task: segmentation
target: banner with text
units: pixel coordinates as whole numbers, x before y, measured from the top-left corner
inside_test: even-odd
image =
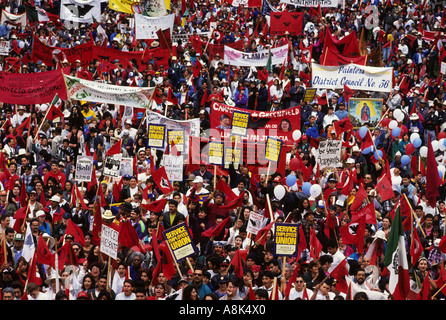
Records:
[[[173,27],[175,18],[175,14],[171,14],[166,16],[156,17],[148,17],[141,14],[135,13],[135,33],[136,39],[158,39],[156,32],[161,29],[161,30],[170,29],[170,34],[173,34]]]
[[[248,67],[254,66],[259,67],[265,67],[267,63],[270,50],[263,50],[258,52],[250,53],[239,51],[232,48],[228,46],[225,46],[224,51],[224,63],[231,66]],[[275,48],[271,49],[271,57],[272,65],[283,64],[287,58],[289,46],[285,45]]]
[[[274,225],[274,255],[281,256],[297,256],[298,241],[299,237],[298,230],[298,224],[276,223]]]
[[[392,82],[393,68],[370,67],[352,64],[337,66],[323,66],[318,64],[312,63],[312,87],[323,89],[343,89],[345,83],[351,90],[359,90],[383,92],[390,92],[392,89]]]
[[[326,140],[319,143],[317,160],[319,164],[321,169],[326,167],[331,168],[335,168],[342,164],[340,161],[342,145],[342,140]]]
[[[185,223],[181,223],[163,232],[163,235],[173,254],[176,260],[179,261],[194,254],[198,252],[197,248],[192,240],[189,230]]]
[[[50,103],[56,94],[63,100],[67,100],[67,92],[62,73],[60,70],[55,70],[37,73],[14,73],[0,72],[0,102],[14,104],[28,105],[37,104]]]
[[[93,157],[91,156],[85,156],[79,155],[77,158],[76,165],[75,178],[76,182],[90,182],[91,180],[92,173],[93,167]]]

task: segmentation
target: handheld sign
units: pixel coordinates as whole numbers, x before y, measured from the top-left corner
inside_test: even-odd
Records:
[[[208,160],[209,164],[218,165],[223,165],[224,155],[224,144],[221,142],[209,142],[208,147],[209,145],[209,153]]]
[[[101,252],[116,260],[117,259],[118,245],[119,232],[103,224],[102,225],[101,233],[100,252]]]
[[[163,235],[173,254],[176,260],[177,261],[193,255],[199,251],[192,240],[191,236],[187,227],[185,223],[181,223],[163,232]]]
[[[171,153],[172,149],[171,151],[172,142],[173,142],[178,152],[180,152],[180,153],[184,151],[185,142],[184,137],[185,137],[184,132],[183,130],[175,130],[171,129],[169,130],[168,131],[168,142],[170,150]]]
[[[269,161],[277,163],[279,160],[283,142],[279,139],[268,137],[266,141],[265,152],[265,159]]]
[[[148,127],[148,147],[159,148],[157,149],[164,148],[164,144],[166,131],[166,127],[165,125],[157,124],[149,124]]]
[[[259,231],[264,227],[265,221],[264,216],[255,212],[251,211],[250,213],[248,222],[246,230],[249,233],[254,234],[258,234]]]
[[[274,254],[278,256],[297,256],[298,248],[298,224],[276,223],[274,225]]]
[[[75,180],[78,182],[90,182],[91,180],[92,173],[93,167],[93,157],[91,156],[83,156],[79,155],[77,158],[75,176]]]
[[[104,176],[108,176],[116,178],[120,176],[122,154],[116,154],[111,156],[107,156],[105,160],[103,171]]]
[[[336,168],[340,163],[341,152],[342,146],[342,140],[326,140],[319,143],[318,154],[317,160],[319,164],[321,169],[328,167],[329,168]]]
[[[236,135],[242,136],[246,136],[247,135],[248,125],[249,125],[250,113],[237,111],[233,110],[231,129],[231,134]]]

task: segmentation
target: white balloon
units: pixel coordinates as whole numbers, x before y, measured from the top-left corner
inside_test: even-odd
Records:
[[[422,157],[427,157],[428,148],[425,146],[420,147],[420,151],[419,149],[420,155]]]
[[[402,114],[403,115],[402,111],[399,109],[395,109],[393,113],[393,115],[395,118],[399,118]]]
[[[438,141],[438,146],[439,150],[444,151],[446,150],[446,144],[445,146],[444,141],[445,139],[443,138]]]
[[[435,140],[431,142],[431,146],[432,144],[433,151],[437,151],[439,148],[439,144],[437,140]]]
[[[300,130],[294,130],[292,134],[293,140],[297,141],[298,140],[301,138],[302,134]]]
[[[274,196],[279,200],[281,200],[285,195],[286,191],[284,186],[282,185],[277,185],[274,189]]]
[[[18,45],[20,48],[24,48],[25,46],[25,42],[24,42],[20,40],[18,41]]]
[[[310,188],[310,195],[315,198],[321,194],[322,190],[320,186],[321,185],[315,184],[313,184]]]
[[[410,136],[410,140],[413,144],[413,142],[415,139],[420,138],[420,135],[417,133],[412,133]]]
[[[443,165],[439,165],[438,168],[438,170],[442,172],[444,176],[445,170],[446,172],[446,167]]]
[[[403,115],[405,114],[401,114],[401,115],[395,117],[398,122],[402,122],[403,121],[405,116]]]
[[[398,122],[395,120],[391,120],[388,125],[389,129],[391,129],[391,130],[397,127],[398,126]]]

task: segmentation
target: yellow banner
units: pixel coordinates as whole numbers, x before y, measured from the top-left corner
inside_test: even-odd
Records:
[[[134,11],[133,6],[135,5],[139,5],[139,2],[135,1],[123,0],[109,0],[109,8],[116,11],[125,13],[134,14]]]

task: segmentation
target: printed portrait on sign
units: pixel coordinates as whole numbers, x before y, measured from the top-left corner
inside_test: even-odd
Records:
[[[356,129],[367,123],[368,123],[371,128],[375,127],[381,119],[382,112],[382,108],[383,100],[381,99],[354,98],[350,98],[348,104],[348,110],[350,119],[353,126]]]

